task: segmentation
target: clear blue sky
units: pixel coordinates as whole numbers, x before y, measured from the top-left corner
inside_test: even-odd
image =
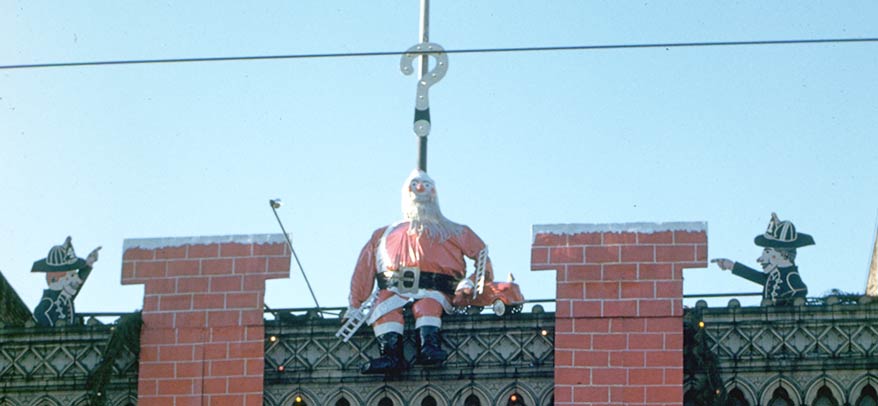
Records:
[[[709,223],[709,257],[729,257],[754,267],[759,250],[751,240],[765,228],[772,210],[816,238],[817,246],[801,249],[797,262],[813,296],[833,288],[863,292],[878,208],[876,130],[878,126],[878,43],[451,55],[448,76],[430,90],[433,124],[429,150],[429,172],[437,182],[443,211],[451,219],[471,226],[489,244],[499,279],[513,271],[527,298],[553,298],[554,273],[528,271],[532,224],[703,221]],[[0,70],[0,269],[32,309],[46,282],[29,267],[70,234],[80,257],[101,244],[101,258],[77,301],[78,311],[129,311],[142,307],[142,286],[120,286],[122,240],[128,238],[279,233],[268,198],[285,198],[280,212],[322,305],[345,305],[349,278],[359,250],[375,228],[400,219],[399,188],[417,160],[411,125],[416,79],[400,74],[398,56],[382,57],[8,70]],[[0,1],[0,65],[79,61],[404,50],[418,42],[418,1],[161,2],[35,2]],[[576,1],[520,2],[484,1],[433,1],[430,39],[449,49],[642,43],[878,37],[878,3],[871,1],[748,1],[732,2]],[[685,271],[685,293],[760,291],[758,286],[713,268]],[[291,279],[269,282],[267,301],[271,307],[304,307],[312,304],[295,267]]]

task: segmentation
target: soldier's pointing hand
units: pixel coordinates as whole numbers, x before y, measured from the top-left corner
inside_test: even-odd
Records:
[[[716,263],[719,267],[721,270],[725,270],[726,271],[730,270],[734,267],[735,261],[729,260],[731,259],[721,258],[711,259],[711,263]]]
[[[88,266],[92,266],[98,259],[98,253],[101,249],[102,247],[100,246],[96,248],[86,257],[86,262]]]

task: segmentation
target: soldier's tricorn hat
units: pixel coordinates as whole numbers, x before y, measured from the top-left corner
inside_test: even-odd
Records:
[[[34,262],[31,272],[63,272],[81,269],[87,265],[85,260],[77,257],[72,245],[72,238],[68,236],[63,245],[54,246],[50,249],[46,258]]]
[[[812,236],[804,233],[798,233],[792,222],[788,221],[780,221],[776,213],[772,213],[771,219],[766,231],[762,234],[755,237],[754,241],[757,246],[776,248],[797,248],[816,244]]]

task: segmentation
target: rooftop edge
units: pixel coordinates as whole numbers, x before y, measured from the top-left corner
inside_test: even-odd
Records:
[[[565,224],[545,224],[532,226],[532,236],[535,241],[537,234],[549,234],[568,235],[584,233],[594,233],[605,232],[620,233],[625,232],[650,234],[659,232],[674,231],[701,232],[707,232],[707,222],[666,222],[658,223],[636,222],[634,223],[622,223],[588,224],[577,223]]]
[[[133,248],[146,249],[154,249],[183,246],[188,245],[201,245],[230,243],[253,244],[264,244],[285,243],[285,239],[283,234],[252,234],[250,235],[201,236],[193,237],[175,237],[153,238],[143,238],[125,239],[123,242],[123,252]]]

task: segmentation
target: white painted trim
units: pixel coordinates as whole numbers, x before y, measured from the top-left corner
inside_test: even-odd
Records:
[[[387,322],[379,324],[373,326],[373,332],[376,337],[388,333],[397,333],[401,335],[404,333],[404,328],[403,324],[395,322]]]
[[[425,326],[432,326],[437,328],[441,328],[442,324],[442,320],[438,317],[428,316],[422,316],[416,319],[415,327],[418,328]]]
[[[192,237],[145,238],[125,239],[123,243],[123,252],[129,249],[135,248],[144,249],[154,249],[185,246],[186,245],[201,245],[230,243],[253,244],[265,244],[286,243],[283,234],[253,234],[251,235],[202,236]]]
[[[402,307],[410,301],[428,298],[434,299],[442,306],[445,313],[450,314],[453,312],[453,307],[449,302],[445,294],[435,290],[420,289],[414,294],[400,294],[396,287],[392,287],[386,290],[388,290],[396,295],[381,302],[373,308],[367,321],[369,325],[373,324],[380,317],[398,308]]]
[[[403,307],[410,301],[397,295],[394,295],[373,306],[370,314],[367,320],[367,324],[371,325],[377,321],[381,317],[390,312]]]
[[[707,222],[677,222],[655,223],[639,222],[635,223],[584,224],[579,223],[565,224],[554,224],[532,225],[532,232],[534,241],[538,234],[545,234],[568,235],[583,233],[613,232],[618,233],[624,232],[645,233],[653,233],[671,231],[707,232]]]
[[[391,259],[386,247],[386,240],[390,233],[406,221],[399,221],[386,227],[378,245],[376,259],[376,268],[379,273],[389,271],[394,269],[394,267],[399,267],[401,264],[396,263]],[[396,262],[400,262],[397,257]]]

